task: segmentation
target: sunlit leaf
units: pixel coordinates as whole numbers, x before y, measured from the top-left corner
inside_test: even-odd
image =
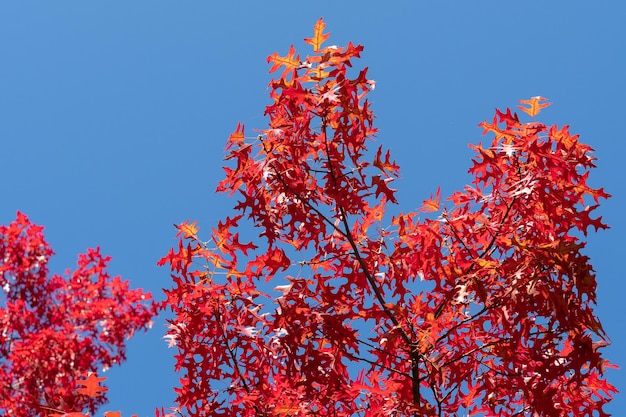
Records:
[[[197,239],[197,234],[200,229],[196,226],[197,220],[190,224],[189,220],[187,221],[175,226],[178,230],[177,237],[181,236],[186,239]]]
[[[321,17],[314,26],[314,34],[312,38],[305,38],[304,41],[309,44],[313,46],[314,52],[318,52],[321,48],[322,43],[328,39],[331,33],[324,34],[323,31],[326,26]]]
[[[528,100],[520,100],[520,103],[528,105],[528,107],[522,106],[518,106],[518,108],[528,114],[532,117],[535,117],[540,111],[542,109],[551,105],[551,103],[546,101],[547,99],[540,96],[535,96]]]
[[[83,385],[83,387],[77,389],[77,392],[81,394],[87,395],[91,397],[96,397],[109,390],[108,388],[98,385],[107,378],[103,377],[99,378],[93,373],[90,373],[87,378],[87,379],[78,381],[78,384]]]

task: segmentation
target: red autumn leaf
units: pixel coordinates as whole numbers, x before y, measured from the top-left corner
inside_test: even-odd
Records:
[[[395,179],[390,177],[383,179],[381,175],[375,175],[371,177],[372,183],[372,187],[374,187],[376,197],[382,194],[390,201],[394,203],[398,203],[395,197],[395,189],[390,188],[388,184]]]
[[[376,167],[386,174],[392,176],[397,177],[399,172],[399,166],[394,162],[390,162],[390,152],[389,150],[386,152],[384,160],[381,158],[382,154],[382,146],[380,146],[377,151],[373,164]]]

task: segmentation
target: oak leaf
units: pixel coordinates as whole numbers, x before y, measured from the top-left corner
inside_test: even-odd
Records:
[[[106,377],[98,378],[94,373],[90,373],[86,379],[77,381],[78,384],[83,385],[83,387],[77,389],[77,392],[81,394],[87,395],[91,397],[96,397],[100,395],[104,392],[108,391],[108,388],[100,386],[100,382],[106,380]]]
[[[324,34],[323,31],[326,25],[321,17],[314,26],[314,34],[312,38],[305,38],[304,41],[309,44],[313,46],[314,52],[318,52],[321,48],[322,43],[328,39],[331,33]]]
[[[178,230],[176,237],[182,236],[186,239],[197,239],[197,234],[199,229],[196,225],[197,221],[190,223],[188,219],[187,221],[182,223],[178,225],[174,225]]]
[[[272,63],[272,66],[268,72],[272,73],[279,69],[280,67],[285,66],[285,71],[283,75],[290,70],[297,69],[300,65],[300,60],[299,55],[295,55],[295,49],[293,45],[291,45],[288,54],[285,56],[281,56],[276,52],[275,52],[267,58],[268,63]]]
[[[528,114],[532,117],[535,117],[540,111],[542,109],[551,105],[551,102],[546,102],[546,98],[539,96],[535,96],[530,99],[526,100],[520,100],[520,103],[528,105],[530,107],[518,106],[518,108]]]

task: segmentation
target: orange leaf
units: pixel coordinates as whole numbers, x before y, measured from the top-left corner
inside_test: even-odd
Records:
[[[540,103],[543,101],[546,101],[547,99],[543,97],[539,96],[535,96],[528,100],[520,100],[520,103],[529,105],[529,109],[523,106],[518,106],[518,108],[528,114],[532,117],[535,117],[540,111],[542,109],[552,104],[549,102]]]
[[[496,141],[504,137],[507,143],[511,141],[512,137],[514,136],[513,132],[504,128],[501,129],[498,124],[497,115],[490,124],[484,121],[478,125],[484,129],[483,134],[484,135],[490,132],[494,133],[496,137],[495,138]]]
[[[87,395],[91,397],[96,397],[108,390],[108,388],[100,386],[99,383],[107,379],[104,377],[100,378],[96,377],[94,373],[89,373],[89,374],[86,380],[78,380],[78,384],[85,386],[77,389],[77,392],[81,394]]]
[[[241,142],[244,140],[244,136],[243,125],[238,124],[236,131],[229,136],[229,141],[230,141],[236,144]]]
[[[179,232],[177,233],[176,238],[182,234],[184,238],[189,239],[197,239],[197,233],[200,229],[196,226],[197,220],[190,224],[188,219],[187,221],[178,225],[175,225]]]
[[[110,411],[106,411],[108,412],[104,412],[104,416],[107,417],[121,417],[121,412],[119,411],[114,412]]]
[[[475,262],[480,268],[487,269],[492,269],[498,266],[498,262],[491,260],[487,260],[482,258],[478,258]]]
[[[436,194],[429,199],[424,201],[422,206],[421,211],[426,212],[434,212],[439,210],[440,206],[440,188],[438,188],[438,190]]]
[[[295,48],[292,44],[287,55],[283,57],[279,56],[277,52],[275,52],[267,58],[268,63],[272,63],[273,64],[269,71],[271,74],[277,70],[282,66],[286,66],[286,70],[294,69],[300,66],[299,56],[294,56],[295,52]]]
[[[321,44],[329,38],[330,33],[323,34],[323,31],[326,25],[321,17],[314,26],[314,34],[313,38],[305,38],[304,41],[309,44],[313,46],[314,53],[320,51]]]
[[[238,123],[235,132],[234,132],[229,136],[226,149],[228,150],[229,149],[235,145],[239,145],[243,142],[245,138],[244,133],[244,125],[240,123]]]

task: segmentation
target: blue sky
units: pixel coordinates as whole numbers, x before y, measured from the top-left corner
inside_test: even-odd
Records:
[[[366,47],[358,66],[368,66],[378,85],[370,97],[379,130],[378,141],[389,147],[402,169],[399,198],[403,210],[413,210],[441,184],[444,196],[467,183],[471,152],[467,145],[483,140],[478,123],[493,116],[494,108],[516,107],[518,100],[542,94],[554,104],[539,115],[543,123],[567,124],[597,151],[598,164],[589,181],[614,195],[600,211],[612,229],[590,237],[587,251],[598,274],[599,305],[597,311],[613,341],[605,356],[626,368],[626,331],[619,311],[626,291],[621,264],[626,233],[623,162],[626,151],[623,129],[626,62],[626,3],[603,1],[470,1],[374,1],[258,2],[90,1],[37,2],[25,0],[0,2],[0,175],[2,179],[0,223],[13,221],[17,209],[27,214],[33,222],[46,226],[46,236],[57,254],[50,267],[57,273],[75,265],[77,254],[97,245],[113,257],[110,270],[161,298],[161,288],[169,286],[169,271],[156,267],[156,262],[175,243],[173,223],[196,218],[205,231],[228,212],[229,203],[213,192],[221,172],[224,142],[240,120],[249,128],[263,128],[269,76],[265,57],[275,51],[284,54],[292,42],[304,55],[308,52],[301,39],[312,35],[312,24],[323,15],[333,44],[342,45],[351,40]],[[128,362],[107,372],[111,410],[148,417],[157,406],[171,406],[177,377],[173,372],[173,353],[161,338],[165,331],[163,319],[158,319],[150,333],[138,335],[129,342]],[[626,390],[624,371],[611,371],[608,378],[622,390]],[[614,413],[626,409],[626,401],[620,394],[608,409]]]

